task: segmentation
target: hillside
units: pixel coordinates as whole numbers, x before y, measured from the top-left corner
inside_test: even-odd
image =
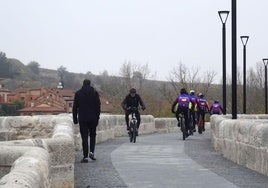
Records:
[[[37,70],[38,74],[31,69],[30,67],[25,65],[17,59],[8,59],[8,63],[10,64],[10,69],[12,73],[12,78],[9,78],[4,81],[5,88],[12,90],[19,87],[31,88],[38,87],[56,88],[61,80],[66,88],[76,90],[80,88],[83,80],[86,78],[90,79],[95,88],[99,91],[99,93],[109,99],[109,103],[112,104],[114,113],[123,113],[122,109],[120,105],[123,99],[128,92],[129,88],[134,86],[142,97],[147,106],[149,106],[144,113],[153,115],[157,117],[160,116],[173,116],[170,111],[171,104],[176,97],[180,88],[183,87],[178,83],[173,83],[169,82],[144,79],[140,76],[134,76],[131,78],[126,78],[104,75],[99,75],[75,73],[69,72],[62,67],[57,70],[53,70],[40,68]],[[206,95],[210,102],[213,100],[212,96],[215,97],[220,98],[219,93],[219,85],[210,85]],[[195,84],[193,88],[200,88],[204,90],[207,86],[207,84]]]

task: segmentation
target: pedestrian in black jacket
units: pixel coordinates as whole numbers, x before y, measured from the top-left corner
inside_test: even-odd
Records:
[[[74,124],[80,123],[79,124],[80,128],[80,132],[82,139],[83,154],[84,156],[82,160],[80,161],[83,163],[87,163],[88,161],[88,157],[93,160],[96,160],[94,154],[96,139],[96,130],[98,123],[100,115],[100,100],[98,92],[90,85],[90,80],[86,79],[83,81],[83,85],[82,88],[75,93],[73,108],[73,120]],[[88,151],[88,134],[90,137],[90,154]]]
[[[126,96],[121,104],[121,106],[125,111],[125,119],[127,126],[127,130],[129,130],[129,116],[131,112],[131,108],[135,107],[137,110],[135,111],[135,115],[137,119],[137,137],[138,135],[138,131],[140,123],[140,114],[138,110],[138,107],[141,106],[142,110],[145,110],[145,105],[140,96],[141,95],[138,95],[135,88],[131,88],[129,91],[129,94]]]

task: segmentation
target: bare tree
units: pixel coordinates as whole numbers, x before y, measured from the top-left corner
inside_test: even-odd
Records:
[[[202,87],[203,89],[202,90],[205,95],[207,95],[211,87],[216,75],[218,74],[215,71],[211,70],[210,70],[208,71],[204,74],[204,77]]]
[[[263,62],[257,62],[255,67],[253,68],[249,68],[248,72],[247,83],[247,99],[246,101],[248,105],[247,106],[247,110],[246,108],[247,113],[253,113],[255,114],[260,113],[264,113],[265,109],[264,100],[265,99],[264,92],[265,94],[264,87],[264,67],[262,63]]]
[[[130,61],[126,62],[125,62],[120,69],[119,76],[120,74],[123,78],[125,82],[125,87],[127,88],[131,88],[132,84],[131,83],[131,78],[133,73],[133,69],[132,65]]]

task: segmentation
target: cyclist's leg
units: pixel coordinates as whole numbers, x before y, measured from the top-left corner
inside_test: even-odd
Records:
[[[129,130],[129,116],[130,112],[126,111],[125,114],[125,119],[127,127],[127,130]]]
[[[185,122],[186,132],[188,132],[189,128],[189,114],[188,109],[186,109],[182,112],[184,113]]]
[[[205,131],[205,112],[203,112],[202,115],[202,119],[203,127],[203,131]]]
[[[198,126],[200,124],[201,114],[200,108],[197,112],[197,120]]]
[[[179,115],[181,112],[181,110],[179,109],[177,110],[175,115],[178,122],[177,125],[178,127],[182,126],[180,124],[180,120]]]
[[[196,113],[193,109],[192,114],[193,126],[193,130],[195,130],[196,124]]]
[[[135,114],[137,121],[137,129],[139,129],[140,123],[141,122],[140,115],[139,111],[136,111]]]

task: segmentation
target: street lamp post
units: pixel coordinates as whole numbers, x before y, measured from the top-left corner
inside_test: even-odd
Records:
[[[246,47],[249,37],[250,36],[240,36],[243,46],[243,113],[246,114]]]
[[[218,13],[220,17],[222,24],[222,74],[223,84],[222,88],[223,102],[223,113],[225,116],[226,112],[226,27],[226,23],[229,13],[229,11],[218,11]]]
[[[267,72],[268,58],[264,58],[263,61],[265,68],[265,114],[267,114]]]
[[[237,14],[237,4],[236,0],[232,0],[231,6],[232,16],[232,37],[232,119],[237,119]]]

